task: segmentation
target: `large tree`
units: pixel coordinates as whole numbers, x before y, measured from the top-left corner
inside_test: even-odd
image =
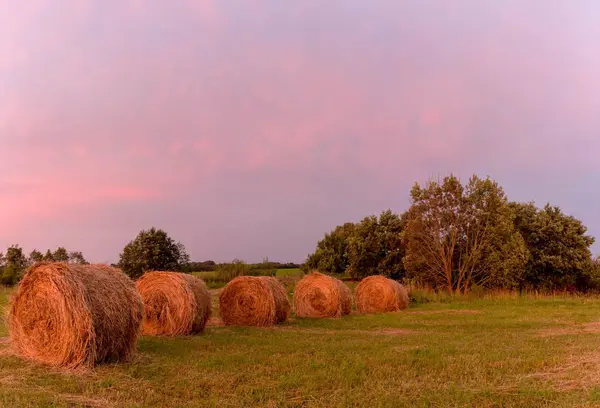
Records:
[[[348,274],[357,279],[372,275],[381,274],[396,279],[403,279],[405,272],[403,262],[404,250],[401,240],[401,234],[406,221],[404,213],[402,216],[388,210],[381,213],[379,217],[373,216],[366,217],[354,227],[354,232],[349,240],[348,249]]]
[[[450,175],[439,182],[430,181],[423,187],[416,183],[411,192],[412,203],[407,216],[407,221],[402,236],[402,240],[406,249],[404,264],[409,276],[438,288],[443,288],[452,293],[465,293],[475,284],[485,286],[515,286],[521,281],[528,254],[522,238],[514,228],[514,214],[501,187],[494,181],[488,178],[482,179],[474,175],[464,187],[456,176]]]
[[[160,229],[153,228],[141,231],[135,239],[127,244],[120,255],[119,267],[128,275],[133,278],[137,278],[147,271],[157,270],[168,271],[182,271],[189,262],[189,257],[183,245],[170,238],[166,232]]]
[[[563,213],[559,207],[546,204],[544,208],[539,209],[532,203],[510,203],[516,215],[515,225],[525,240],[528,249],[531,254],[527,262],[525,279],[527,285],[538,288],[551,289],[560,289],[569,288],[586,289],[598,279],[595,275],[597,270],[594,265],[590,248],[594,241],[594,237],[587,235],[587,227],[579,220]]]

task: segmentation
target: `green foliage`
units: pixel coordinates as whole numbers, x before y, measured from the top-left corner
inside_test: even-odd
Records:
[[[349,242],[354,232],[355,224],[351,223],[345,223],[344,225],[338,226],[332,231],[325,235],[323,239],[319,241],[315,252],[309,256],[302,268],[305,272],[309,272],[313,270],[317,270],[326,273],[333,273],[344,274],[349,265],[348,248]]]
[[[349,274],[356,279],[375,274],[383,274],[398,280],[404,276],[404,267],[402,261],[404,251],[401,240],[401,233],[405,223],[405,215],[401,216],[387,209],[379,217],[373,216],[366,217],[359,223],[347,223],[337,227],[323,238],[317,245],[315,252],[309,256],[302,268],[305,273],[315,270],[330,274]]]
[[[68,262],[70,263],[84,265],[89,264],[81,252],[77,251],[72,251],[74,252],[69,252],[68,258]]]
[[[29,263],[31,263],[31,264],[43,261],[44,257],[42,253],[39,251],[35,249],[29,254]]]
[[[19,282],[22,278],[26,269],[32,264],[43,261],[57,261],[84,264],[88,264],[81,252],[74,252],[68,253],[66,249],[62,247],[53,252],[48,249],[44,256],[40,251],[34,249],[28,256],[24,255],[22,248],[16,245],[14,245],[7,249],[6,256],[3,256],[0,252],[0,283],[7,285],[13,285]]]
[[[593,261],[589,250],[595,239],[586,234],[587,229],[579,220],[563,214],[559,208],[547,205],[541,210],[530,204],[509,203],[503,189],[489,177],[482,179],[474,174],[464,186],[457,177],[451,175],[438,182],[432,181],[423,186],[416,183],[411,192],[412,203],[408,211],[400,216],[386,210],[378,217],[370,216],[357,223],[346,223],[326,234],[301,268],[305,272],[316,270],[335,275],[349,274],[356,279],[375,274],[384,274],[396,279],[407,278],[417,283],[450,293],[467,293],[473,288],[498,289],[585,290],[600,289],[600,260]]]
[[[256,276],[277,276],[278,264],[270,261],[269,262],[268,258],[264,258],[262,262],[258,264],[252,264],[250,274]]]
[[[361,222],[356,225],[348,242],[348,272],[354,279],[361,279],[367,276],[381,274],[396,279],[402,279],[405,274],[404,266],[402,260],[404,256],[404,248],[401,241],[401,234],[406,222],[406,215],[401,216],[388,210],[381,213],[379,218],[372,216],[364,218]]]
[[[189,257],[183,245],[170,238],[167,233],[162,230],[153,227],[149,230],[144,230],[139,233],[135,239],[127,244],[120,255],[119,266],[126,274],[135,279],[141,276],[144,272],[156,270],[163,271],[183,271],[184,267],[189,263]]]
[[[207,260],[209,261],[197,262],[190,262],[186,265],[185,270],[188,272],[204,272],[215,271],[217,267],[217,263],[211,260]]]
[[[262,263],[256,264],[248,264],[242,260],[236,259],[229,263],[223,263],[218,265],[216,269],[216,275],[218,280],[227,282],[239,276],[276,276],[277,272],[276,265],[265,258]]]
[[[598,288],[599,274],[597,264],[592,259],[590,247],[594,242],[594,238],[586,234],[587,229],[580,220],[564,214],[559,207],[548,205],[541,209],[536,208],[533,203],[510,203],[516,215],[515,224],[523,237],[530,254],[526,267],[524,282],[526,286],[550,290],[568,288],[583,290],[591,288]]]
[[[57,262],[65,262],[65,263],[69,261],[69,254],[67,250],[63,247],[60,247],[56,249],[52,255],[52,259]]]
[[[522,280],[523,269],[528,255],[521,238],[514,226],[514,214],[501,187],[489,178],[481,179],[474,175],[464,187],[456,176],[450,175],[439,182],[431,181],[424,187],[415,184],[411,192],[412,201],[402,239],[406,249],[404,261],[408,276],[419,282],[438,288],[444,288],[450,293],[467,293],[473,284],[489,287],[512,287]]]
[[[245,276],[249,275],[251,270],[250,266],[243,260],[236,259],[229,263],[223,263],[218,265],[216,271],[217,276],[220,280],[225,281],[229,281],[239,276]]]
[[[52,262],[56,261],[52,252],[48,249],[43,257],[43,261]]]
[[[16,284],[22,277],[24,272],[28,265],[28,261],[21,248],[17,244],[7,248],[6,255],[0,257],[1,268],[0,273],[0,282],[5,285],[10,286]]]
[[[18,281],[18,272],[15,266],[13,265],[7,265],[2,268],[0,277],[0,281],[3,285],[10,286],[15,285]]]

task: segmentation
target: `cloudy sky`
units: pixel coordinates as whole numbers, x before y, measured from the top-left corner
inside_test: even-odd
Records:
[[[600,3],[596,1],[532,0],[483,1],[477,0],[280,1],[188,0],[183,1],[0,0],[0,248],[19,243],[26,251],[64,246],[82,251],[93,262],[117,261],[120,249],[142,229],[159,226],[184,244],[194,259],[228,259],[302,261],[326,231],[345,221],[354,221],[387,208],[406,210],[411,184],[453,172],[465,179],[473,173],[497,179],[511,199],[553,203],[586,222],[592,234],[600,237]]]

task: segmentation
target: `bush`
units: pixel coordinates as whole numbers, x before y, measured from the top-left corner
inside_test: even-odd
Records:
[[[149,230],[140,232],[136,238],[127,244],[120,255],[119,266],[123,271],[127,275],[134,279],[139,277],[147,271],[182,271],[189,262],[189,257],[183,245],[170,238],[167,233],[160,229],[152,228]]]
[[[1,269],[1,271],[0,280],[2,284],[7,286],[11,286],[15,285],[18,281],[19,279],[17,271],[15,267],[11,265],[8,265]]]
[[[250,274],[251,269],[249,265],[243,261],[237,259],[229,263],[219,264],[216,269],[216,273],[218,280],[229,281],[239,276],[246,276]]]
[[[409,291],[409,299],[411,304],[420,304],[429,303],[433,301],[432,297],[430,292],[423,290],[418,289],[414,289]]]

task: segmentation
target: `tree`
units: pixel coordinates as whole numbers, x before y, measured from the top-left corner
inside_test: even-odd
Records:
[[[77,251],[73,251],[68,253],[68,262],[71,263],[76,264],[85,265],[89,264],[82,254],[82,252]]]
[[[6,254],[4,257],[4,265],[1,277],[0,278],[3,284],[8,285],[14,285],[20,280],[28,263],[22,249],[17,245],[13,245],[7,249]]]
[[[52,259],[57,262],[63,262],[67,263],[69,260],[69,254],[67,250],[63,247],[59,247],[54,251],[52,255]]]
[[[305,272],[309,272],[313,270],[317,270],[326,273],[345,273],[349,263],[348,254],[348,248],[349,240],[354,232],[355,223],[346,223],[337,227],[329,233],[325,234],[324,238],[317,243],[317,247],[314,253],[309,255],[302,268]]]
[[[406,214],[401,216],[388,210],[381,213],[379,217],[371,216],[365,218],[355,226],[353,235],[349,238],[348,251],[348,272],[353,278],[360,279],[370,275],[381,274],[396,279],[404,278],[405,272],[403,263],[404,249],[401,239],[401,234],[406,222]]]
[[[43,261],[49,262],[53,262],[55,261],[53,253],[48,249],[44,255],[43,257]]]
[[[189,262],[189,263],[186,268],[186,271],[191,272],[216,271],[217,266],[216,262],[215,262],[211,260],[207,260],[209,261],[197,262]]]
[[[35,249],[29,254],[29,263],[35,263],[43,261],[44,257],[42,253],[39,251]]]
[[[530,254],[525,270],[525,284],[531,287],[540,288],[551,290],[555,289],[576,288],[583,291],[588,288],[599,279],[595,276],[596,270],[590,249],[594,242],[594,238],[588,235],[586,226],[578,219],[564,214],[559,207],[546,204],[543,209],[539,209],[532,203],[510,203],[516,215],[515,222],[516,227],[524,239]]]
[[[499,185],[489,178],[481,179],[474,174],[464,187],[456,176],[450,175],[440,182],[430,181],[423,189],[416,183],[411,192],[412,203],[408,212],[406,224],[401,238],[406,248],[404,264],[409,276],[438,288],[444,288],[451,293],[466,293],[473,284],[485,286],[500,286],[511,285],[521,280],[525,263],[528,255],[522,239],[513,226],[514,214],[508,204],[507,198]]]
[[[119,266],[126,274],[133,278],[137,278],[147,271],[157,270],[168,271],[182,271],[189,262],[189,257],[183,245],[170,238],[167,233],[162,230],[153,227],[149,230],[144,230],[139,233],[135,239],[127,244],[120,255]]]

